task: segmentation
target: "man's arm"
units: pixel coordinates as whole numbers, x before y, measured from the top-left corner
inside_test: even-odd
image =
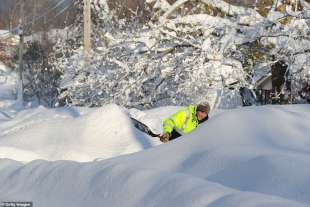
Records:
[[[169,133],[170,135],[174,128],[182,128],[186,120],[186,112],[184,110],[180,110],[182,111],[179,111],[163,121],[163,129],[164,133]]]

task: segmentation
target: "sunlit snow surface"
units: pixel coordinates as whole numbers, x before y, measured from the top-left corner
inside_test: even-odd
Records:
[[[156,131],[160,131],[160,119],[177,110],[177,107],[164,107],[148,111],[126,110],[114,105],[110,105],[97,109],[80,109],[76,108],[48,109],[41,107],[20,112],[11,120],[1,121],[0,150],[0,194],[0,201],[33,201],[35,206],[171,206],[203,206],[220,207],[243,206],[250,207],[255,206],[289,207],[310,206],[310,136],[310,105],[272,106],[242,108],[213,114],[210,120],[193,132],[182,138],[160,146],[157,139],[147,137],[135,130],[128,119],[128,112],[146,122]],[[105,158],[147,149],[151,149],[110,159]],[[35,159],[44,159],[25,163],[20,161],[29,161]],[[90,162],[78,162],[94,160]]]
[[[150,138],[134,128],[131,123],[126,111],[115,105],[110,105],[97,109],[92,109],[86,110],[75,108],[48,109],[41,107],[35,109],[31,109],[19,112],[15,118],[0,124],[1,131],[0,138],[0,156],[3,157],[21,161],[31,161],[35,159],[60,160],[91,161],[98,159],[104,159],[138,151],[152,147],[159,143],[159,139]]]

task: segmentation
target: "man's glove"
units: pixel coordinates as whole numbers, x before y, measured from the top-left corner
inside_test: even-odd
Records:
[[[160,135],[160,141],[165,143],[168,142],[171,135],[170,133],[166,132]]]

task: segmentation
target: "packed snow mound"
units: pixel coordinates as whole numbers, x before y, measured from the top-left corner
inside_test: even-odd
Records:
[[[132,124],[126,111],[115,105],[109,105],[104,107],[95,109],[90,109],[83,112],[76,108],[50,109],[42,107],[35,109],[31,109],[20,112],[14,119],[0,123],[0,157],[12,159],[20,161],[31,161],[36,159],[57,160],[91,161],[95,159],[104,159],[138,151],[152,147],[159,143],[158,139],[150,138],[135,129]]]
[[[179,206],[244,207],[293,207],[310,206],[310,159],[310,105],[293,105],[291,106],[269,106],[244,108],[220,113],[214,116],[191,133],[179,139],[148,150],[107,160],[82,163],[71,161],[57,161],[53,162],[38,160],[25,165],[15,161],[4,159],[0,160],[0,201],[33,201],[35,206],[78,206]]]

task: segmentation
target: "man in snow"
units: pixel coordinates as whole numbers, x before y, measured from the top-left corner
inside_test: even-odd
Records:
[[[163,121],[163,131],[164,131],[160,136],[160,140],[163,142],[167,142],[171,140],[175,139],[185,134],[190,132],[194,129],[200,124],[209,119],[208,115],[210,111],[210,107],[209,103],[205,102],[200,104],[196,106],[190,105],[186,108],[183,109],[172,115],[168,118]]]

